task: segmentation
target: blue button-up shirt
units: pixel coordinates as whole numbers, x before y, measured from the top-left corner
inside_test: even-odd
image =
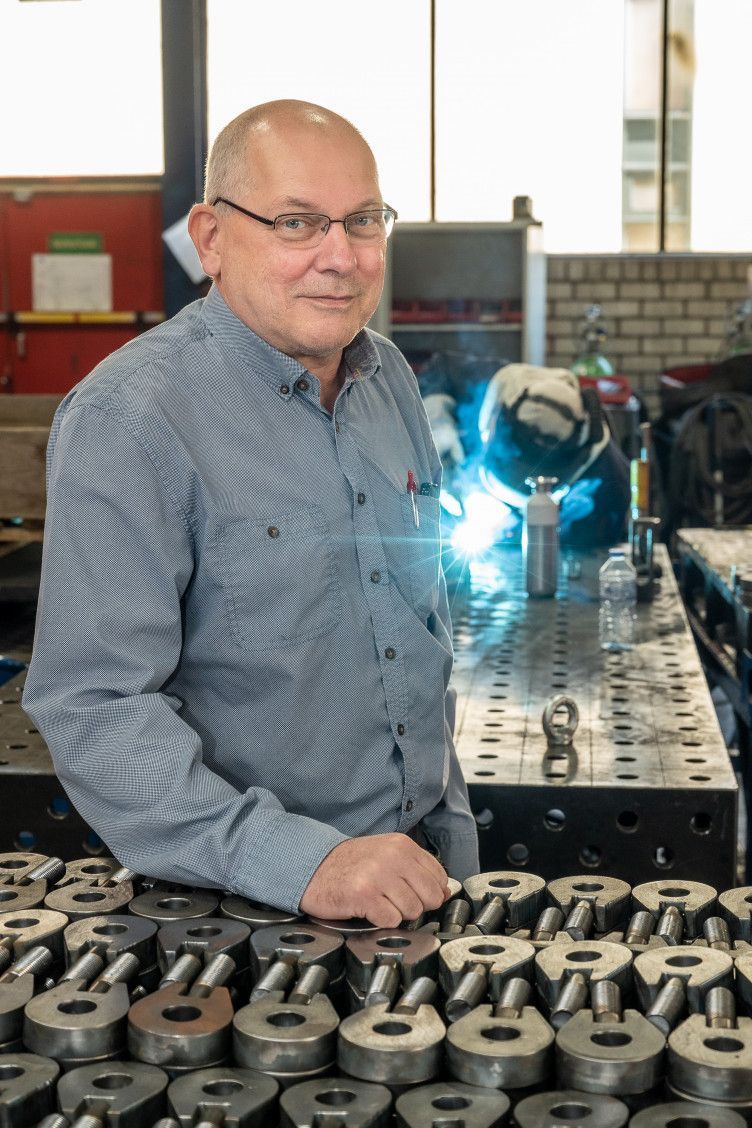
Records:
[[[321,406],[319,381],[298,362],[270,346],[234,316],[217,291],[113,354],[64,399],[55,417],[48,452],[48,506],[37,634],[23,702],[50,746],[60,779],[81,813],[123,863],[140,872],[193,884],[219,886],[293,911],[321,860],[347,836],[422,829],[454,877],[477,871],[477,835],[452,741],[451,646],[449,616],[440,562],[439,504],[434,496],[417,494],[418,525],[406,481],[411,470],[418,486],[439,482],[440,466],[414,377],[396,347],[365,329],[344,352],[345,382],[331,414]]]

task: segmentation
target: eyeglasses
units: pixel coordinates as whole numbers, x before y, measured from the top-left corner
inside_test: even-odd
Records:
[[[352,213],[339,220],[320,214],[302,213],[281,214],[272,219],[261,216],[223,197],[217,197],[213,202],[213,206],[222,203],[255,220],[273,228],[276,235],[285,242],[311,248],[321,243],[333,223],[342,223],[347,235],[354,240],[365,242],[384,241],[390,235],[397,217],[396,211],[388,206],[364,210]]]

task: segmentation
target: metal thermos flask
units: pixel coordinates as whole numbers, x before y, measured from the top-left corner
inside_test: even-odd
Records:
[[[540,477],[527,478],[527,483],[534,491],[527,503],[523,537],[523,549],[527,592],[530,597],[551,597],[556,594],[559,562],[559,506],[551,492],[558,482],[558,478]]]

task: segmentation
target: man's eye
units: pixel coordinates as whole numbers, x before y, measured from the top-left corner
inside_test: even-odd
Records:
[[[379,218],[378,214],[365,213],[358,213],[350,217],[348,225],[357,227],[361,229],[376,226],[378,222]]]

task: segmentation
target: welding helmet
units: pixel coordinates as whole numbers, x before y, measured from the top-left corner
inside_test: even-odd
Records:
[[[523,507],[529,495],[525,480],[533,475],[558,478],[560,492],[572,487],[609,443],[610,433],[596,392],[592,389],[582,389],[577,378],[569,370],[516,363],[501,368],[490,380],[480,411],[478,423],[482,442],[481,477],[487,489],[505,503],[519,509]]]

